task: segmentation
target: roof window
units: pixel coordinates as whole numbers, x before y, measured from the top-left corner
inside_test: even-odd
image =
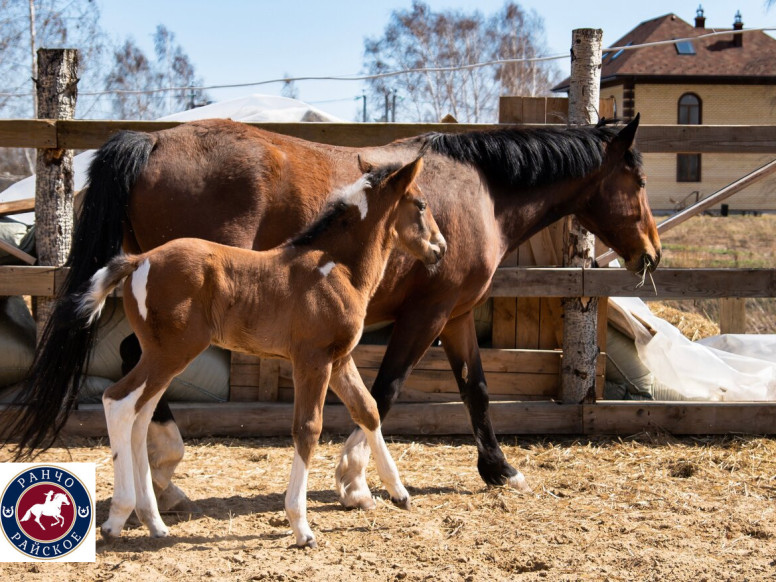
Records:
[[[678,54],[683,55],[695,55],[696,53],[694,46],[691,40],[683,40],[675,42],[676,50]]]

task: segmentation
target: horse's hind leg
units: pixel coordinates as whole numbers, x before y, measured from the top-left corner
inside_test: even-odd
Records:
[[[163,379],[155,378],[153,382],[149,381],[145,389],[147,393],[156,393],[153,397],[139,410],[132,429],[132,451],[134,467],[134,482],[136,497],[136,505],[135,510],[141,522],[148,527],[150,534],[154,537],[166,537],[170,532],[160,516],[154,491],[149,463],[147,439],[149,424],[156,405],[162,393],[167,387],[174,376],[169,376]]]
[[[182,438],[164,394],[154,410],[148,432],[148,452],[151,474],[159,511],[182,511],[195,512],[199,510],[179,487],[172,483],[172,477],[184,454],[184,446]],[[140,359],[142,352],[137,336],[133,333],[121,342],[120,351],[122,362],[122,373],[126,375],[136,366]]]
[[[441,340],[458,385],[461,397],[470,415],[478,452],[478,470],[483,480],[490,485],[507,485],[526,492],[531,490],[523,475],[508,463],[498,443],[488,412],[489,402],[487,387],[477,342],[473,314],[470,312],[448,322],[441,334]]]
[[[103,402],[114,467],[114,489],[108,518],[101,527],[103,537],[118,537],[135,505],[136,500],[133,474],[132,433],[133,425],[137,415],[135,407],[146,385],[146,378],[140,376],[139,365],[129,374],[107,389],[103,395]]]
[[[449,314],[442,305],[438,311],[430,313],[424,303],[418,303],[418,309],[405,311],[395,323],[391,337],[371,391],[377,405],[380,418],[384,419],[393,403],[398,397],[401,388],[414,367],[443,328]],[[365,433],[357,428],[346,441],[335,475],[341,503],[346,507],[351,508],[371,509],[374,505],[366,480],[365,473],[370,454],[368,442]]]
[[[339,363],[333,372],[330,382],[331,387],[347,407],[353,419],[359,426],[375,458],[378,473],[392,500],[398,506],[409,510],[410,497],[400,479],[398,471],[383,438],[380,426],[380,419],[374,399],[366,388],[352,358],[348,356],[344,361]],[[347,499],[359,506],[365,505],[367,500],[363,498],[363,492],[359,491],[360,498]],[[337,485],[341,498],[348,498],[348,492],[338,479]],[[368,502],[374,503],[370,494]]]

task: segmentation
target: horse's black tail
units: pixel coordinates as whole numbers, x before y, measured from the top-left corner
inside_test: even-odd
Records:
[[[92,275],[120,251],[130,191],[147,163],[155,142],[151,134],[125,131],[110,138],[95,154],[89,170],[89,185],[84,193],[81,209],[74,231],[72,248],[66,264],[69,270],[55,307],[43,331],[30,372],[14,402],[11,423],[4,434],[6,441],[17,441],[15,456],[17,460],[33,456],[35,450],[49,448],[62,429],[77,400],[78,393],[96,336],[97,324],[78,311],[78,293],[85,291]]]

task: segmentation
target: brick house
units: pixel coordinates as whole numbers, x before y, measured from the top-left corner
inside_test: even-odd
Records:
[[[601,98],[614,98],[617,116],[629,119],[639,111],[644,124],[776,125],[776,40],[761,31],[737,32],[744,30],[740,11],[735,14],[732,28],[707,28],[703,10],[699,6],[693,26],[674,14],[668,14],[642,23],[611,45],[617,47],[680,39],[690,39],[634,50],[607,51],[602,55]],[[747,154],[701,154],[688,152],[681,154],[645,154],[651,206],[658,212],[673,211],[713,192],[771,160],[774,156]],[[759,182],[726,201],[732,211],[776,210],[776,177]],[[569,78],[552,89],[557,92],[569,90]],[[731,33],[699,39],[704,34],[721,31]]]

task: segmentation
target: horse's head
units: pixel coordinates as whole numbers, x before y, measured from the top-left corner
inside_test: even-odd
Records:
[[[54,497],[54,503],[57,503],[61,505],[70,505],[66,495],[62,493],[57,493]]]
[[[640,155],[633,147],[635,136],[639,121],[639,114],[634,120],[613,137],[606,147],[605,156],[597,186],[582,208],[575,213],[583,226],[595,234],[623,258],[628,269],[635,272],[653,271],[657,266],[661,256],[661,246],[655,222],[648,204],[646,189],[646,179]]]
[[[417,159],[395,170],[373,187],[380,190],[379,197],[389,197],[396,201],[394,230],[399,246],[404,250],[427,265],[433,265],[440,261],[446,252],[447,244],[415,180],[423,167],[422,157]],[[370,172],[371,166],[359,159],[361,171]]]

